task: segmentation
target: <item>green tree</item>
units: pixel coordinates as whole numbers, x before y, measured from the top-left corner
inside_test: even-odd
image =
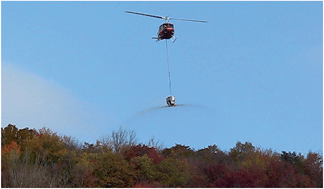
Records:
[[[17,142],[17,144],[21,145],[26,139],[30,139],[37,135],[37,131],[34,129],[30,129],[27,127],[23,129],[18,129],[15,125],[9,124],[8,126],[3,129],[2,127],[1,130],[1,142],[2,146],[10,144],[13,141]]]
[[[280,157],[280,160],[287,162],[291,164],[301,173],[303,172],[303,166],[302,168],[303,164],[304,158],[301,154],[297,155],[296,152],[290,153],[292,152],[288,152],[288,153],[284,151],[282,151],[282,153]]]
[[[190,165],[184,160],[180,160],[173,158],[169,157],[164,160],[157,165],[158,177],[158,181],[165,187],[186,187],[186,186],[189,181],[191,177],[190,172]]]
[[[18,142],[18,138],[17,135],[18,129],[15,125],[9,124],[8,126],[3,129],[2,127],[1,130],[1,144],[2,146],[10,144],[13,141]]]
[[[135,166],[136,174],[136,184],[143,183],[153,183],[155,180],[157,176],[156,172],[156,168],[153,162],[153,159],[149,158],[147,154],[142,155],[144,156],[139,156],[132,158],[130,162]]]
[[[237,142],[235,147],[230,149],[230,151],[229,155],[233,161],[233,162],[238,163],[236,162],[241,162],[244,158],[249,152],[253,152],[255,149],[255,147],[249,142],[245,142],[244,144],[240,142]]]
[[[139,156],[143,156],[143,155],[147,154],[148,157],[152,159],[154,164],[158,164],[160,162],[164,159],[161,155],[161,154],[157,152],[155,148],[146,146],[146,145],[139,144],[139,145],[134,146],[130,147],[127,151],[125,151],[123,155],[125,159],[129,161],[130,160],[135,157]]]
[[[46,157],[47,163],[50,164],[57,163],[62,160],[63,160],[66,155],[68,154],[68,150],[66,149],[66,145],[63,141],[60,136],[56,135],[58,134],[53,132],[49,129],[47,128],[43,128],[39,130],[39,135],[30,139],[26,139],[24,142],[24,146],[22,147],[22,151],[25,153],[31,153],[31,157],[30,158],[35,160],[35,158],[39,153],[42,156]]]
[[[121,154],[117,153],[115,154],[111,152],[105,152],[101,154],[100,153],[99,157],[94,160],[94,174],[99,180],[98,186],[101,187],[131,187],[134,185],[135,181],[135,175],[134,168],[125,160],[124,159]]]
[[[210,145],[206,148],[201,149],[196,152],[196,155],[200,162],[202,162],[203,159],[206,163],[210,164],[215,163],[226,163],[228,160],[228,155],[218,148],[217,145]]]
[[[162,152],[162,153],[165,157],[169,156],[174,157],[186,157],[184,158],[193,157],[195,155],[195,151],[193,150],[188,146],[177,144],[173,147],[164,149]]]
[[[34,129],[30,129],[27,127],[23,129],[19,129],[17,133],[17,140],[18,144],[23,144],[23,142],[27,139],[31,139],[39,133]]]

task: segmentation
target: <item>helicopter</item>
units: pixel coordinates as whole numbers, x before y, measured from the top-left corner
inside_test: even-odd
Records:
[[[170,23],[169,20],[174,20],[189,21],[196,22],[207,23],[207,21],[199,20],[185,19],[177,18],[173,18],[166,16],[165,17],[141,13],[129,11],[124,11],[127,13],[135,14],[140,15],[152,17],[162,19],[166,20],[165,21],[165,23],[161,24],[159,27],[159,29],[157,35],[159,36],[155,37],[152,37],[152,39],[156,39],[156,41],[159,41],[165,39],[169,39],[173,38],[172,39],[173,44],[176,40],[178,38],[174,36],[174,24]]]
[[[165,21],[165,23],[161,24],[158,31],[157,35],[159,36],[155,37],[152,37],[152,39],[156,39],[156,41],[159,41],[164,39],[166,40],[167,56],[168,65],[169,79],[170,95],[171,93],[171,85],[170,68],[169,57],[168,52],[167,39],[174,39],[172,40],[173,44],[175,42],[177,38],[174,35],[174,25],[168,21],[171,20],[176,20],[187,21],[198,22],[207,23],[207,21],[199,20],[186,19],[178,18],[173,18],[166,16],[165,17],[161,16],[154,15],[136,12],[128,11],[124,11],[127,13],[135,14],[145,16],[162,19],[166,20]],[[178,106],[175,102],[175,96],[170,96],[166,98],[167,107]]]

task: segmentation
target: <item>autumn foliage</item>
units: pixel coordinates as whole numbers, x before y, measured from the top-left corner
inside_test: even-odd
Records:
[[[159,187],[193,187],[197,188],[202,187],[260,187],[283,187],[287,188],[296,187],[323,187],[323,157],[317,153],[309,152],[306,157],[295,152],[284,152],[278,153],[271,150],[262,150],[253,146],[251,142],[239,143],[228,152],[224,152],[215,145],[211,145],[203,149],[195,150],[188,146],[177,144],[170,148],[162,148],[157,142],[151,141],[147,144],[137,143],[134,131],[129,132],[121,128],[110,136],[93,144],[86,143],[82,144],[70,137],[61,136],[47,128],[43,128],[39,130],[25,128],[21,129],[9,124],[6,128],[1,128],[1,187],[35,187],[39,188],[48,187],[134,187],[146,188]]]

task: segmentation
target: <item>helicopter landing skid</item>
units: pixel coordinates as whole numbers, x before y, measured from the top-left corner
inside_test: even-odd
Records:
[[[156,39],[156,42],[161,41],[163,39],[156,37],[152,37],[152,39]],[[176,41],[177,37],[174,37],[174,35],[171,39],[173,43]]]
[[[174,43],[176,40],[178,38],[173,36],[172,39],[173,39],[172,42]]]
[[[152,37],[152,39],[156,39],[156,42],[160,41],[161,39],[157,37]]]

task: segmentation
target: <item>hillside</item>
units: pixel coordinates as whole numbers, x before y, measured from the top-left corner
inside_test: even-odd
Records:
[[[163,148],[153,139],[146,144],[137,142],[135,132],[122,129],[112,132],[112,135],[93,144],[86,143],[82,144],[70,137],[60,135],[46,128],[38,130],[26,128],[20,129],[10,124],[6,127],[1,129],[1,187],[94,187],[319,187],[323,188],[323,157],[317,153],[309,152],[305,158],[301,153],[291,152],[275,152],[270,149],[255,148],[251,142],[239,142],[227,152],[221,150],[214,144],[202,149],[196,150],[181,144],[177,144],[170,148]]]

